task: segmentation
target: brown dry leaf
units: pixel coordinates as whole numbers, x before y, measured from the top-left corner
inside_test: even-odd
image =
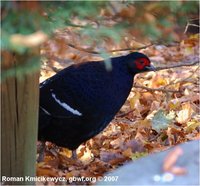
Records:
[[[181,124],[184,124],[188,122],[191,118],[193,110],[190,102],[185,102],[187,103],[182,104],[182,110],[177,113],[176,121]]]
[[[74,177],[72,176],[76,177],[80,176],[80,171],[78,170],[73,170],[71,171],[67,173],[66,174],[65,176],[68,180],[70,177]]]
[[[157,111],[158,110],[161,108],[160,103],[161,102],[157,101],[154,100],[151,105],[149,113],[151,114],[153,111]],[[148,117],[148,116],[147,115],[147,117]]]
[[[198,46],[199,42],[199,34],[194,34],[196,35],[192,35],[188,38],[182,41],[180,45],[181,45],[181,47],[183,55],[187,56],[193,54],[194,56],[195,52],[195,47]]]
[[[78,166],[82,166],[80,164],[80,161],[76,161],[76,160],[72,158],[68,158],[65,156],[60,155],[59,158],[60,162],[60,166],[65,167],[71,166],[70,167],[71,169],[74,165]]]
[[[101,151],[100,154],[100,160],[104,162],[108,162],[115,159],[123,158],[124,157],[120,154],[115,152],[111,152]]]
[[[133,153],[131,148],[127,148],[126,150],[122,152],[122,155],[128,158],[131,158]]]
[[[78,156],[78,158],[81,158],[84,154],[86,151],[87,146],[88,148],[92,148],[89,146],[84,145],[86,146],[82,145],[81,145],[77,148],[79,149],[76,149],[76,152]]]
[[[90,163],[93,159],[93,154],[92,154],[90,149],[88,148],[86,148],[83,155],[79,158],[84,164],[86,164]]]
[[[155,143],[146,142],[148,143],[144,144],[144,148],[149,152],[152,152],[155,148]],[[158,148],[159,148],[159,147],[158,146]]]
[[[159,88],[160,86],[164,86],[168,84],[168,82],[166,78],[159,74],[156,74],[153,78],[149,85],[150,88]]]
[[[170,110],[174,110],[178,109],[181,105],[180,101],[178,100],[180,99],[175,99],[171,100],[168,104],[169,111]]]
[[[114,166],[115,165],[119,165],[125,162],[127,159],[128,158],[124,157],[122,158],[117,158],[110,161],[109,162],[110,164]]]
[[[58,168],[59,164],[59,158],[58,158],[54,156],[53,156],[48,155],[44,157],[44,162],[53,168]]]
[[[173,149],[165,158],[163,164],[163,171],[166,172],[170,171],[171,169],[175,164],[180,155],[184,154],[183,153],[183,150],[179,147],[177,147]]]
[[[171,102],[176,102],[177,99],[179,99],[177,100],[181,103],[191,101],[192,102],[199,101],[199,95],[200,97],[199,93],[195,94],[179,97],[181,98],[176,98],[171,100]]]
[[[55,169],[51,168],[47,168],[37,167],[37,174],[36,172],[37,176],[51,176],[49,177],[53,176],[51,177],[57,177],[58,175],[58,171]]]
[[[125,143],[122,149],[123,150],[129,148],[131,149],[132,153],[137,152],[144,152],[145,151],[144,148],[144,144],[141,142],[137,140],[133,139]]]
[[[146,143],[147,139],[147,133],[142,129],[138,129],[136,135],[135,134],[135,139],[142,142],[142,143]]]
[[[175,134],[173,135],[177,134],[179,136],[183,138],[185,137],[185,135],[182,129],[180,128],[171,127],[171,134]]]
[[[36,164],[37,168],[45,166],[45,162],[40,162]]]
[[[187,126],[185,128],[186,132],[190,132],[194,131],[197,127],[200,127],[200,121],[194,119],[192,120],[188,122],[187,121]]]
[[[167,136],[168,136],[167,141],[168,141],[170,146],[173,145],[178,144],[176,143],[181,143],[185,142],[186,138],[185,140],[185,132],[182,130],[178,128],[170,127],[169,127],[166,132]]]
[[[89,169],[91,173],[100,174],[101,174],[105,173],[108,169],[108,163],[103,162],[103,161],[98,160],[96,161],[90,165]]]
[[[153,153],[162,151],[167,149],[172,145],[183,142],[200,138],[198,119],[197,115],[199,103],[199,98],[198,87],[196,83],[198,80],[198,72],[186,82],[175,83],[187,77],[196,69],[191,67],[183,67],[171,70],[164,70],[160,72],[151,72],[144,74],[137,75],[135,78],[135,84],[142,85],[152,88],[158,88],[170,84],[169,89],[185,91],[182,93],[168,93],[155,91],[149,92],[146,90],[133,88],[128,99],[119,113],[125,114],[120,117],[116,117],[103,132],[86,142],[83,146],[78,149],[78,154],[79,162],[66,157],[68,152],[61,152],[57,158],[59,162],[55,163],[55,157],[50,153],[46,153],[45,161],[37,165],[38,171],[40,167],[45,170],[42,173],[49,169],[49,172],[54,171],[53,167],[57,166],[58,176],[62,176],[71,177],[75,176],[96,177],[101,176],[105,173],[110,171],[121,165],[125,162],[130,160],[129,156],[135,152],[144,152]],[[60,37],[45,43],[42,54],[50,56],[49,61],[45,61],[41,71],[41,81],[53,75],[52,67],[60,68],[64,68],[65,64],[61,61],[56,61],[52,60],[55,56],[61,59],[72,60],[76,63],[77,62],[97,60],[101,58],[81,51],[78,52],[73,48],[65,46],[65,42],[72,43],[79,48],[83,48],[91,50],[97,50],[95,44],[91,47],[85,45],[81,46],[80,39],[76,34],[69,33],[69,35],[64,34]],[[150,47],[141,51],[145,53],[155,61],[155,66],[159,65],[163,66],[172,65],[179,61],[184,61],[184,51],[188,46],[197,52],[198,44],[195,39],[185,40],[182,46],[178,45],[171,47],[162,45]],[[152,129],[150,122],[151,114],[161,108],[168,113],[173,110],[178,114],[177,119],[183,121],[185,125],[172,121],[172,125],[168,129],[164,129],[159,133]],[[173,173],[179,175],[187,171],[183,168],[175,166],[176,160],[181,153],[174,152],[166,161],[163,169],[167,169]],[[126,48],[128,42],[128,47],[140,47],[144,45],[140,42],[136,42],[132,36],[127,36],[127,40],[121,46],[120,44],[112,46],[110,40],[108,49],[117,49]],[[124,8],[124,16],[131,17],[130,11],[128,14]],[[88,161],[83,162],[79,160],[85,156]],[[147,14],[145,19],[155,19]],[[80,185],[93,184],[88,182],[79,183]],[[171,30],[166,28],[165,33]],[[70,32],[68,28],[66,33]],[[184,116],[186,111],[187,117]],[[51,60],[52,53],[54,55]],[[173,60],[175,63],[171,64]]]
[[[96,175],[92,172],[89,171],[91,170],[84,170],[82,171],[81,172],[81,176],[88,177],[96,177]]]
[[[153,94],[153,93],[148,92],[144,92],[139,94],[141,95],[140,98],[141,96],[140,101],[140,102],[145,105],[147,104],[151,104],[153,100],[154,102],[155,98]]]
[[[135,123],[134,126],[138,128],[140,130],[144,129],[145,128],[151,128],[152,124],[151,126],[151,123],[149,119],[143,119],[145,120],[140,120]]]
[[[129,99],[131,109],[137,108],[138,104],[140,104],[139,100],[140,98],[140,93],[139,92],[135,92],[134,96],[133,96],[130,98]]]
[[[70,177],[73,177],[73,173],[71,172],[67,172],[65,176],[68,180]]]
[[[62,151],[59,152],[60,155],[65,156],[68,158],[71,158],[72,156],[72,151],[66,148],[62,148]]]
[[[123,139],[119,137],[119,138],[116,139],[110,142],[110,143],[112,147],[112,149],[116,149],[120,147],[124,142],[124,139]]]
[[[185,175],[187,173],[187,169],[182,167],[173,166],[172,168],[171,166],[170,172],[175,175]]]

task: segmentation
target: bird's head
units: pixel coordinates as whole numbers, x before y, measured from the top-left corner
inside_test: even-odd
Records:
[[[155,71],[155,67],[152,65],[151,64],[151,63],[148,57],[145,55],[141,53],[137,52],[134,52],[128,55],[127,56],[128,67],[130,72],[134,74],[148,71]]]

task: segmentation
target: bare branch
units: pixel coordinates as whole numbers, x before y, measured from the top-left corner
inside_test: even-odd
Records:
[[[165,86],[163,87],[166,88],[174,84],[176,84],[182,82],[187,82],[187,80],[191,78],[197,71],[199,69],[199,65],[192,73],[192,74],[185,78],[176,82],[172,82]]]
[[[191,78],[197,71],[199,69],[199,65],[192,73],[193,74],[191,74],[187,77],[181,80],[176,82],[172,82],[161,88],[151,88],[139,85],[134,84],[136,85],[134,85],[135,88],[139,88],[144,89],[151,92],[157,91],[166,92],[179,93],[183,91],[179,90],[175,90],[169,89],[166,88],[174,84],[182,82],[187,82],[187,80]]]
[[[183,91],[178,90],[174,90],[163,88],[151,88],[144,86],[138,85],[134,84],[136,85],[132,85],[136,88],[139,88],[144,89],[151,92],[157,91],[166,92],[179,93]]]
[[[184,63],[176,65],[169,66],[163,67],[157,67],[155,71],[163,70],[167,69],[180,67],[185,66],[193,66],[198,64],[199,62],[199,60],[189,63]]]
[[[133,109],[129,110],[129,111],[125,113],[119,114],[116,116],[117,118],[126,116],[127,115],[135,110],[136,109]]]
[[[109,53],[114,52],[126,51],[135,50],[139,50],[144,49],[153,45],[154,44],[148,44],[150,45],[146,45],[142,47],[134,48],[126,48],[122,49],[108,50]],[[87,49],[86,49],[76,46],[72,44],[70,44],[68,43],[67,45],[75,49],[89,53],[95,54],[99,54],[101,53],[93,50]]]
[[[110,50],[107,52],[115,52],[124,51],[135,50],[139,50],[147,48],[151,46],[153,46],[153,44],[148,44],[150,45],[146,45],[142,47],[134,48],[130,48],[120,49]]]
[[[184,35],[186,33],[189,27],[189,26],[198,27],[199,29],[200,26],[196,24],[189,23],[188,22],[184,31]]]
[[[80,51],[81,51],[94,54],[101,54],[99,52],[88,49],[82,48],[69,43],[66,44],[71,47]]]

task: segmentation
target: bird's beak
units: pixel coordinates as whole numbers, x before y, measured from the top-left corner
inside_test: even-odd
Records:
[[[156,71],[156,68],[152,65],[148,66],[146,66],[147,69],[151,71]]]

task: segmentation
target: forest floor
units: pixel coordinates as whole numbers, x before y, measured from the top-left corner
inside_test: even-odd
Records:
[[[75,161],[70,158],[71,151],[56,146],[50,143],[45,144],[48,148],[45,154],[44,162],[37,163],[37,176],[59,177],[65,178],[65,181],[57,181],[39,182],[36,184],[47,184],[51,185],[64,184],[93,184],[97,178],[123,165],[123,164],[151,154],[165,150],[172,146],[192,140],[200,139],[199,90],[199,66],[198,62],[199,58],[199,35],[197,34],[184,39],[180,42],[169,46],[161,45],[153,45],[139,51],[147,55],[156,67],[165,67],[181,65],[180,67],[174,68],[168,68],[159,71],[140,74],[135,77],[134,85],[130,94],[126,102],[114,119],[105,130],[79,147],[77,151],[79,161]],[[71,60],[57,60],[48,60],[43,63],[41,72],[40,83],[54,74],[60,69],[66,67],[69,63],[65,62]],[[98,59],[97,57],[91,57],[91,55],[82,55],[82,57],[73,56],[69,52],[67,55],[80,62]],[[84,180],[70,179],[74,177],[85,178]],[[194,64],[191,66],[186,66],[189,64]]]

